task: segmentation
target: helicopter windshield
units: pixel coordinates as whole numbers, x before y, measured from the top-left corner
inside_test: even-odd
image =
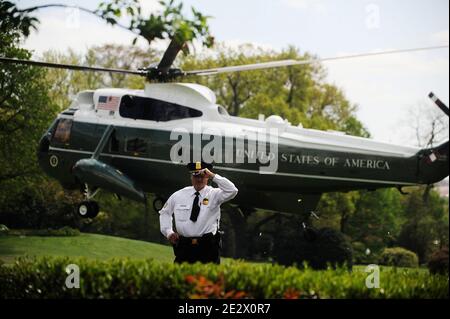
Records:
[[[121,117],[135,119],[164,122],[188,118],[201,117],[203,113],[201,111],[191,108],[172,103],[151,98],[128,95],[124,95],[121,100],[119,112]]]

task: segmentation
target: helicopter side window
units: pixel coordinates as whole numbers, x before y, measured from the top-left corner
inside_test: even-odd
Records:
[[[122,97],[121,103],[119,111],[121,116],[127,118],[164,122],[181,119],[188,118],[201,117],[203,113],[195,109],[164,101],[149,98],[126,95]]]
[[[58,143],[64,144],[68,144],[70,139],[71,130],[73,121],[69,119],[60,119],[58,123],[52,140]]]
[[[146,140],[139,138],[134,138],[126,141],[125,150],[127,152],[138,154],[142,154],[147,153],[148,146],[148,142]]]

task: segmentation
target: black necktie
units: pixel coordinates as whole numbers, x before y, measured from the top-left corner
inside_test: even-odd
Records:
[[[198,192],[195,193],[196,196],[193,202],[193,204],[191,212],[190,220],[194,222],[196,222],[200,211],[200,208],[198,204],[199,200],[199,197],[200,193]]]

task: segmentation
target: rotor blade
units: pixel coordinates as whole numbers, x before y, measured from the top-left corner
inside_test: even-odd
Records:
[[[175,38],[170,42],[169,46],[165,52],[162,59],[157,67],[158,71],[164,74],[168,72],[172,65],[178,54],[182,49],[184,45],[184,43],[179,43]]]
[[[448,117],[449,115],[449,108],[435,95],[432,91],[429,95],[429,98],[445,113]]]
[[[107,72],[127,74],[131,74],[145,76],[147,72],[143,71],[135,71],[119,69],[115,69],[98,67],[93,67],[65,64],[56,63],[42,62],[30,60],[24,60],[12,58],[8,58],[0,57],[0,63],[20,64],[27,65],[31,65],[49,68],[66,69],[80,71],[90,71]]]
[[[344,60],[348,59],[357,58],[386,55],[403,53],[410,52],[424,51],[440,49],[449,48],[449,45],[445,45],[441,46],[437,46],[417,48],[397,50],[385,51],[379,52],[358,54],[335,57],[321,58],[317,59],[301,60],[286,60],[271,62],[252,64],[237,66],[226,67],[202,70],[198,70],[188,71],[184,72],[188,75],[199,75],[203,76],[223,73],[247,71],[261,69],[282,67],[300,65],[313,64],[313,63],[330,61],[339,60]]]

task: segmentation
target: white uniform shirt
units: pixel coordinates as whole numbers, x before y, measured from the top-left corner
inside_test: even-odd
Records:
[[[175,225],[178,234],[184,237],[198,237],[211,232],[215,234],[218,228],[218,222],[220,218],[220,206],[221,204],[234,198],[238,192],[238,190],[233,183],[226,178],[216,174],[213,180],[219,188],[215,188],[207,185],[200,191],[199,199],[200,211],[198,218],[196,222],[191,221],[190,217],[196,191],[193,186],[186,187],[172,194],[163,207],[159,212],[160,216],[160,229],[163,235],[167,237],[174,233],[172,226],[172,215],[175,215]]]

